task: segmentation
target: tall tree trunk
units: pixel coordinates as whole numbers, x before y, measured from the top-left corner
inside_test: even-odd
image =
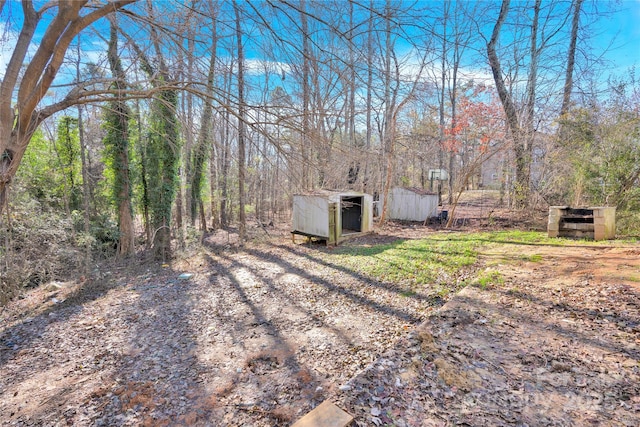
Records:
[[[318,176],[317,183],[319,187],[325,186],[327,179],[327,173],[330,168],[331,160],[332,141],[327,131],[326,121],[327,115],[320,91],[320,73],[318,60],[315,56],[311,58],[313,70],[312,77],[314,98],[314,103],[312,109],[316,112],[314,123],[312,127],[313,141],[316,153]]]
[[[186,91],[182,98],[185,104],[183,108],[186,120],[184,126],[185,144],[184,149],[185,169],[184,174],[185,180],[185,210],[189,218],[189,225],[195,226],[196,215],[193,211],[199,204],[199,200],[193,201],[192,199],[194,192],[192,185],[195,171],[193,170],[194,164],[191,160],[193,156],[199,156],[193,151],[198,149],[194,145],[194,130],[193,95],[190,91]],[[195,35],[193,26],[189,26],[187,33],[187,62],[186,77],[183,81],[191,81],[193,78],[193,70],[195,45],[194,41]],[[216,39],[215,30],[212,34],[212,39]],[[192,17],[192,13],[189,13],[188,18]],[[201,121],[201,129],[204,124]]]
[[[81,161],[82,181],[83,205],[83,229],[85,236],[85,250],[84,271],[85,275],[89,273],[91,262],[91,240],[87,238],[90,233],[90,191],[89,178],[86,149],[85,145],[84,124],[82,108],[79,104],[77,109],[78,117],[78,123]],[[80,69],[80,42],[78,38],[77,51],[76,74],[77,81],[80,81],[81,74]]]
[[[129,168],[129,134],[128,129],[129,109],[119,93],[125,89],[125,75],[119,57],[117,49],[117,25],[113,19],[110,28],[110,37],[108,49],[108,58],[111,70],[114,77],[114,85],[117,92],[114,99],[110,104],[110,110],[108,114],[110,126],[105,144],[110,147],[109,151],[111,155],[115,173],[114,190],[114,200],[116,200],[119,232],[118,256],[129,256],[135,252],[134,239],[133,214],[131,204],[131,195],[132,191]]]
[[[86,149],[85,145],[84,124],[82,109],[79,105],[78,108],[78,121],[79,131],[80,151],[82,172],[83,212],[83,231],[86,237],[90,235],[90,199],[89,178]],[[85,252],[84,273],[88,274],[91,262],[91,243],[90,239],[86,239],[85,246]]]
[[[360,169],[362,162],[362,150],[363,144],[356,141],[356,132],[355,127],[356,111],[355,98],[357,74],[355,61],[356,61],[354,38],[355,21],[354,20],[354,6],[353,2],[348,2],[348,28],[345,35],[348,53],[345,63],[346,70],[341,74],[340,79],[343,89],[342,91],[344,98],[342,110],[339,114],[344,117],[344,133],[340,127],[340,124],[337,124],[341,138],[352,151],[346,182],[349,188],[353,189],[354,187],[359,186],[362,175]],[[328,143],[331,144],[331,135]],[[328,152],[329,156],[332,154]]]
[[[372,111],[373,81],[373,68],[374,46],[373,42],[374,38],[374,0],[371,0],[369,6],[370,13],[368,21],[367,36],[367,73],[366,96],[366,126],[365,145],[366,151],[365,168],[362,188],[364,192],[367,192],[370,182],[370,153],[372,138]]]
[[[538,64],[540,52],[538,44],[538,32],[541,0],[536,0],[534,4],[534,12],[531,30],[530,41],[530,52],[529,69],[527,81],[527,93],[525,103],[525,108],[524,127],[522,137],[524,148],[524,158],[522,162],[523,175],[517,189],[522,193],[520,196],[523,201],[522,207],[529,206],[531,193],[531,167],[536,128],[535,123],[535,111],[537,80]]]
[[[216,229],[220,226],[220,220],[218,204],[218,182],[219,180],[217,171],[218,171],[216,159],[216,144],[211,144],[210,148],[209,163],[209,184],[210,210],[211,228]]]
[[[205,99],[203,111],[201,117],[200,124],[201,124],[197,142],[192,155],[191,179],[190,188],[191,192],[190,199],[190,205],[191,225],[195,223],[198,208],[202,206],[202,188],[204,176],[204,168],[206,160],[208,144],[211,144],[213,107],[210,99]],[[216,19],[215,15],[212,19],[212,42],[206,88],[206,95],[213,96],[217,43]],[[201,222],[202,230],[205,231],[207,227]],[[201,218],[205,218],[204,213],[201,213]]]
[[[238,65],[237,83],[238,85],[238,192],[239,214],[239,235],[240,243],[243,244],[246,239],[245,197],[245,181],[246,177],[245,164],[246,160],[245,151],[245,123],[246,109],[244,97],[244,47],[243,45],[240,12],[237,2],[233,1],[235,14],[236,34],[237,43]]]
[[[583,0],[575,0],[572,21],[570,41],[567,57],[567,67],[565,76],[565,80],[563,92],[563,99],[560,112],[560,117],[561,119],[568,113],[570,105],[572,88],[573,86],[573,75],[575,64],[575,58],[577,43],[577,39],[579,28],[579,21]]]
[[[230,200],[228,184],[228,180],[230,165],[231,150],[230,145],[230,114],[228,110],[225,110],[223,114],[224,118],[223,122],[224,124],[222,142],[222,150],[220,162],[219,187],[221,192],[220,211],[220,218],[221,226],[224,228],[228,227],[230,220]],[[226,76],[227,80],[227,90],[226,103],[230,103],[230,98],[231,76]]]
[[[462,57],[462,53],[464,48],[462,44],[462,35],[460,25],[460,17],[458,7],[458,3],[454,7],[456,8],[454,18],[454,32],[453,57],[452,71],[450,89],[451,115],[451,133],[454,134],[458,124],[457,113],[458,94],[457,79],[459,69]],[[450,149],[448,161],[448,169],[449,173],[448,184],[448,199],[450,206],[453,202],[454,192],[454,183],[457,173],[455,169],[455,164],[456,152]]]
[[[353,2],[349,2],[349,65],[349,79],[347,83],[348,88],[347,111],[346,126],[347,124],[347,136],[350,147],[356,147],[356,127],[355,123],[356,117],[356,102],[355,98],[356,92],[356,83],[357,77],[355,59],[354,32],[354,7]],[[355,166],[357,171],[359,168],[359,158],[358,162]]]
[[[178,246],[181,248],[185,248],[184,231],[183,215],[184,209],[183,202],[184,198],[183,193],[184,184],[183,186],[184,179],[181,167],[178,167],[176,183],[175,210],[175,221],[174,221],[176,233],[176,238],[178,242]]]
[[[510,0],[503,0],[499,14],[493,29],[491,38],[487,45],[487,52],[489,61],[497,91],[507,119],[507,124],[513,144],[515,159],[515,184],[516,188],[515,201],[516,208],[525,208],[528,204],[529,180],[528,174],[529,166],[527,155],[526,141],[521,129],[517,110],[511,95],[507,89],[503,76],[501,64],[496,50],[496,46],[503,25],[506,19],[510,5]]]
[[[310,118],[311,91],[310,82],[310,58],[311,54],[308,30],[308,24],[305,0],[300,0],[300,12],[302,36],[303,73],[302,78],[302,83],[303,99],[301,147],[302,163],[302,190],[312,190],[310,168],[310,135],[311,131]]]
[[[446,64],[448,48],[447,30],[448,26],[450,2],[448,1],[443,4],[443,23],[442,46],[441,67],[439,99],[439,141],[438,166],[441,171],[444,167],[445,139],[445,98],[447,79],[447,69]],[[451,204],[453,200],[452,189],[450,185],[448,196],[448,203]],[[439,203],[441,200],[441,180],[438,183],[438,189]],[[433,177],[429,177],[432,186],[433,181]],[[449,173],[451,177],[452,172],[450,169]]]
[[[150,249],[152,242],[152,234],[149,207],[150,207],[149,196],[149,188],[147,180],[148,175],[147,170],[147,154],[146,156],[147,144],[143,131],[142,119],[139,102],[139,99],[136,103],[136,120],[138,127],[138,133],[137,150],[139,158],[138,160],[140,169],[140,182],[142,189],[141,200],[144,228],[145,232],[146,250]]]
[[[151,115],[148,156],[149,166],[148,170],[149,176],[149,192],[151,219],[154,234],[153,245],[155,258],[164,262],[171,258],[171,217],[172,205],[175,199],[178,185],[178,166],[180,149],[179,145],[178,124],[176,115],[177,101],[177,92],[173,90],[162,90],[156,99],[152,100]]]
[[[454,59],[454,63],[452,75],[452,85],[450,90],[451,112],[451,124],[450,126],[452,135],[455,134],[455,130],[457,125],[457,74],[459,62],[457,59]],[[454,186],[453,184],[456,177],[457,171],[454,171],[456,151],[450,149],[448,159],[449,178],[448,181],[448,199],[449,204],[453,204],[453,196]],[[457,46],[453,48],[457,52]],[[441,187],[441,180],[440,183],[439,187]]]
[[[391,86],[392,39],[391,38],[391,1],[387,0],[385,7],[385,66],[384,89],[384,97],[385,109],[384,118],[383,137],[384,153],[386,162],[385,175],[385,179],[383,187],[383,202],[379,221],[381,224],[385,222],[388,208],[388,199],[392,178],[394,157],[393,152],[395,133],[395,123],[393,115],[394,105],[392,105]]]

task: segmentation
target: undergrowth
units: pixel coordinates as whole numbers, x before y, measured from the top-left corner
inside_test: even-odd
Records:
[[[86,252],[86,243],[90,243],[92,259],[97,261],[114,256],[117,237],[117,227],[104,215],[99,216],[92,222],[89,236],[82,232],[81,215],[74,212],[70,215],[64,213],[28,196],[25,192],[17,193],[10,206],[9,216],[5,211],[0,219],[0,307],[19,295],[24,289],[38,286],[54,280],[65,281],[79,276],[85,270]]]
[[[52,280],[58,280],[78,270],[82,264],[83,256],[74,239],[73,225],[71,219],[60,214],[43,210],[36,201],[23,205],[11,212],[10,223],[4,215],[0,225],[2,240],[0,244],[0,305],[4,304],[17,295],[25,288],[34,287]]]

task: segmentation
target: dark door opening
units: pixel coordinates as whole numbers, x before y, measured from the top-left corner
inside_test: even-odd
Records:
[[[344,235],[352,233],[358,233],[362,231],[362,215],[363,197],[342,197],[341,200],[342,233]]]

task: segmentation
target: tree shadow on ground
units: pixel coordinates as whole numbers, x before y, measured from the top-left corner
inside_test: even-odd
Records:
[[[318,276],[296,265],[289,260],[279,256],[256,249],[249,249],[248,252],[261,258],[274,260],[288,271],[317,284],[332,292],[338,293],[348,298],[359,305],[367,306],[378,312],[391,315],[410,323],[418,323],[421,319],[401,309],[375,300],[345,286],[341,286],[337,283]],[[328,263],[315,258],[303,253],[299,253],[286,246],[279,246],[279,248],[287,251],[298,256],[304,257],[316,263],[336,270],[349,275],[371,286],[377,287],[393,293],[400,294],[401,292],[391,286],[381,283],[373,281],[365,276],[351,270]]]
[[[21,314],[21,319],[12,326],[3,330],[0,336],[0,343],[4,348],[0,355],[0,368],[16,355],[20,350],[28,348],[32,342],[41,338],[51,324],[66,322],[74,316],[80,316],[85,305],[99,299],[113,289],[123,286],[124,284],[111,274],[107,275],[104,274],[95,278],[90,278],[76,288],[61,303],[54,303],[36,313],[32,311]],[[54,295],[49,295],[47,299],[51,301]],[[36,310],[40,309],[39,305]]]
[[[32,399],[41,399],[37,408],[29,407],[28,418],[52,425],[60,422],[99,425],[123,425],[129,423],[142,423],[151,418],[159,422],[164,419],[180,422],[184,413],[178,412],[164,413],[162,408],[168,393],[180,398],[187,393],[196,394],[198,384],[190,373],[199,371],[193,353],[194,345],[184,313],[189,313],[191,301],[188,293],[183,292],[183,285],[176,280],[177,272],[151,264],[142,264],[133,269],[130,265],[112,267],[114,274],[103,274],[104,278],[91,280],[69,294],[63,302],[48,307],[34,316],[24,318],[14,326],[4,331],[1,338],[4,345],[15,343],[10,350],[1,352],[1,367],[19,357],[21,364],[30,364],[28,368],[20,371],[12,370],[2,379],[4,389],[15,389],[34,394]],[[38,379],[50,386],[29,391],[34,385],[25,384],[24,379]],[[168,297],[174,310],[170,315],[161,312]],[[25,417],[24,413],[7,408],[7,416]],[[178,330],[176,342],[165,338]],[[126,275],[139,273],[148,266],[146,273],[133,278]],[[105,298],[110,292],[115,292],[110,303]],[[18,390],[13,397],[18,397]]]
[[[213,409],[209,394],[201,379],[201,374],[208,372],[208,368],[198,358],[198,335],[200,326],[194,312],[202,295],[194,292],[189,279],[180,277],[181,272],[166,267],[129,286],[119,313],[126,317],[120,319],[120,328],[127,329],[125,336],[127,347],[118,349],[120,358],[116,362],[114,368],[105,383],[104,395],[95,397],[102,409],[103,416],[95,421],[97,425],[108,425],[133,423],[147,425],[192,425],[210,418]]]
[[[439,284],[440,280],[436,277],[432,278],[432,283],[425,283],[419,284],[426,290],[427,294],[415,292],[415,289],[409,289],[405,286],[382,278],[376,279],[340,264],[324,260],[319,256],[315,256],[310,253],[298,250],[294,247],[283,245],[274,245],[279,249],[304,258],[319,265],[333,269],[376,288],[394,293],[399,297],[406,297],[410,292],[411,298],[426,304],[431,307],[436,307],[445,303],[440,295],[433,294],[433,285]],[[406,269],[402,265],[387,258],[382,257],[385,251],[391,249],[399,251],[414,252],[423,256],[427,253],[434,256],[428,261],[435,266],[434,275],[440,267],[444,272],[444,267],[449,266],[447,258],[456,255],[465,255],[465,252],[428,250],[413,248],[399,248],[407,240],[400,240],[396,243],[379,247],[366,248],[366,257],[376,257],[378,262],[383,263],[399,271]],[[351,248],[345,248],[344,252],[352,255],[355,251]],[[454,288],[456,284],[448,284]]]
[[[327,325],[316,315],[285,295],[281,294],[275,283],[262,275],[257,268],[226,254],[211,255],[207,254],[204,258],[210,274],[208,281],[211,292],[216,293],[224,305],[217,308],[226,313],[218,335],[216,339],[229,342],[225,351],[233,368],[217,375],[219,382],[214,391],[215,400],[219,403],[212,412],[215,420],[231,419],[239,412],[254,412],[254,420],[271,420],[271,423],[290,422],[297,416],[311,409],[323,399],[323,394],[317,390],[321,385],[325,385],[326,379],[319,377],[317,372],[300,359],[300,343],[295,342],[277,315],[286,306],[291,307],[309,317],[314,325],[327,328],[336,336],[341,337],[340,331]],[[280,305],[274,308],[260,292],[255,292],[254,280],[278,295],[276,299]],[[252,275],[243,281],[239,276],[239,271],[249,271]],[[266,311],[275,309],[275,313]]]

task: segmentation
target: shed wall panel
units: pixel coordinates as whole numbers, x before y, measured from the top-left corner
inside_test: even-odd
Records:
[[[329,202],[326,197],[316,196],[310,196],[294,195],[293,202],[293,230],[320,237],[329,237]]]
[[[373,199],[372,195],[364,194],[363,198],[362,217],[362,232],[371,232],[373,229]]]
[[[438,196],[429,194],[420,194],[401,188],[393,188],[389,195],[389,218],[398,220],[419,221],[423,221],[437,214],[438,200]]]

